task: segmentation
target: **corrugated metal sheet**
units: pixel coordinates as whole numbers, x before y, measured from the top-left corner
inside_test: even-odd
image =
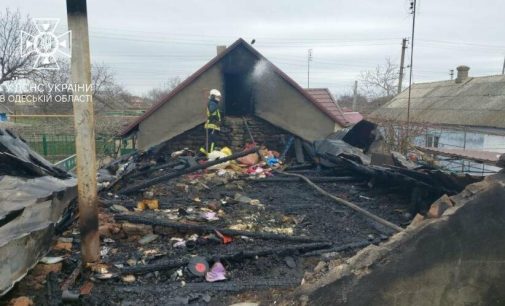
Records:
[[[483,127],[505,128],[505,75],[496,75],[498,76],[471,77],[459,84],[452,80],[436,82],[413,84],[411,92],[411,110],[410,117],[412,122],[448,125],[461,125]],[[408,90],[404,90],[392,100],[371,114],[368,118],[406,121],[407,115]]]

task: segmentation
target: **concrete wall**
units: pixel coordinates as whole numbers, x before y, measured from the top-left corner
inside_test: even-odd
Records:
[[[256,115],[308,141],[312,141],[324,138],[340,127],[332,120],[283,79],[272,71],[267,71],[262,75],[261,85],[257,87],[255,101],[255,111]]]
[[[195,127],[206,121],[206,113],[205,111],[209,90],[215,88],[222,91],[223,86],[220,65],[218,64],[211,68],[185,88],[169,101],[139,124],[139,130],[137,136],[139,149],[146,149],[154,145],[158,144]]]

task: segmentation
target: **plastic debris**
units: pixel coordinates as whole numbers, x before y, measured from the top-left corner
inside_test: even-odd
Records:
[[[207,282],[214,282],[224,280],[226,280],[226,271],[224,267],[221,262],[218,261],[214,263],[209,272],[206,273],[205,278]]]
[[[228,244],[232,242],[233,240],[233,238],[229,236],[223,234],[217,230],[215,230],[216,235],[220,238],[223,244]]]
[[[217,159],[224,158],[228,156],[227,154],[220,151],[213,151],[208,154],[208,162],[213,161]],[[215,165],[208,168],[210,170],[223,169],[227,167],[230,163],[231,162],[227,161],[226,162]]]
[[[207,211],[209,212],[203,212],[201,215],[202,218],[208,221],[216,221],[220,219],[217,217],[217,213],[212,211]]]
[[[63,256],[60,256],[56,257],[43,257],[40,261],[41,263],[48,264],[55,264],[60,262],[64,260],[64,258]]]
[[[207,261],[204,257],[198,256],[194,256],[196,257],[191,258],[187,266],[188,269],[193,275],[198,276],[205,276],[209,269],[209,265]]]

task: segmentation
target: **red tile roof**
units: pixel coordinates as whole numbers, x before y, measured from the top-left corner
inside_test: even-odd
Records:
[[[346,120],[348,122],[352,125],[357,123],[364,119],[361,113],[357,112],[348,111],[344,111],[343,113]]]
[[[137,128],[139,124],[166,103],[167,103],[176,95],[190,84],[237,47],[241,45],[245,47],[259,59],[267,61],[272,66],[275,73],[276,73],[324,113],[335,122],[344,127],[348,125],[341,112],[336,112],[330,107],[325,106],[324,103],[321,103],[306,91],[292,79],[262,55],[255,49],[241,38],[240,38],[225,50],[216,56],[180,84],[166,96],[161,99],[150,109],[140,117],[122,131],[121,131],[120,136],[125,136]]]
[[[323,108],[335,118],[335,121],[343,126],[348,126],[351,122],[347,120],[345,115],[338,105],[330,92],[327,88],[308,88],[304,90],[309,93],[316,101],[319,106]]]

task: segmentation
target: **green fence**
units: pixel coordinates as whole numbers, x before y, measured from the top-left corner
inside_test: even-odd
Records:
[[[62,160],[74,154],[75,154],[75,135],[54,135],[42,134],[24,138],[30,147],[50,161],[54,162]],[[96,138],[96,154],[99,156],[112,156],[114,157],[118,154],[124,154],[129,151],[120,139],[116,138],[99,137]]]
[[[56,166],[66,171],[72,171],[75,169],[76,165],[76,156],[75,154],[68,157],[63,160],[56,162],[55,165]]]

